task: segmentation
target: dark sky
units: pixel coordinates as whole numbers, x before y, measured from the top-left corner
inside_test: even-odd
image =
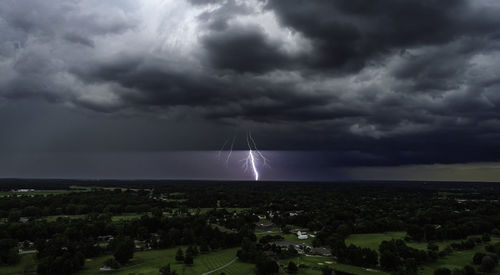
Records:
[[[496,0],[391,0],[377,1],[355,0],[149,0],[67,1],[1,0],[0,8],[0,177],[245,178],[235,157],[232,169],[212,158],[226,141],[237,135],[234,150],[246,150],[245,134],[250,130],[260,149],[268,153],[272,167],[263,169],[263,179],[411,178],[416,174],[426,175],[430,179],[443,179],[435,173],[476,176],[472,178],[494,180],[500,153],[500,2]],[[465,167],[476,169],[474,173],[458,173]],[[184,169],[173,169],[182,161]]]

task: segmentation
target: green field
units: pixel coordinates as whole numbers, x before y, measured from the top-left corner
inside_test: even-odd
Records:
[[[98,269],[103,266],[104,261],[112,256],[104,256],[92,259],[87,259],[83,270],[77,274],[123,274],[125,275],[132,274],[157,275],[159,268],[170,263],[173,269],[177,270],[178,274],[196,274],[198,275],[225,265],[236,257],[237,248],[221,250],[195,257],[193,266],[188,267],[183,264],[175,263],[174,259],[177,248],[147,251],[143,252],[136,252],[133,259],[129,265],[119,270],[102,272]],[[0,274],[10,275],[19,274],[34,273],[36,269],[35,253],[21,255],[21,262],[14,266],[10,266],[0,267]],[[220,272],[224,272],[229,275],[234,274],[253,274],[254,265],[237,261],[214,274],[220,274]]]
[[[334,259],[330,257],[314,256],[301,256],[296,258],[290,259],[281,260],[279,265],[287,266],[289,261],[293,261],[297,266],[303,264],[309,266],[310,268],[299,268],[299,274],[315,275],[318,274],[318,275],[322,274],[320,269],[325,266],[328,266],[336,270],[350,273],[354,274],[365,275],[374,275],[389,274],[382,271],[360,267],[348,265],[337,263]]]
[[[215,269],[224,265],[236,257],[237,248],[217,251],[207,254],[202,254],[196,257],[195,257],[193,266],[188,267],[183,264],[176,263],[174,259],[177,248],[172,249],[147,251],[143,252],[136,252],[133,259],[129,265],[120,269],[120,270],[108,272],[100,272],[99,268],[103,266],[103,262],[112,256],[105,256],[89,260],[85,264],[84,269],[77,274],[125,274],[123,275],[133,274],[156,275],[158,272],[159,268],[170,263],[172,267],[172,269],[177,270],[178,274],[200,274]],[[240,273],[228,273],[231,272],[238,272],[238,269],[228,265],[226,274],[242,274]],[[234,265],[242,267],[248,264],[235,262]],[[248,266],[253,268],[253,264]]]
[[[387,241],[393,239],[402,239],[406,236],[406,232],[386,232],[384,233],[356,234],[350,235],[346,240],[346,245],[353,244],[357,246],[369,248],[378,251],[379,246],[381,242],[385,240]],[[418,249],[423,250],[427,250],[427,242],[406,242],[408,246]],[[455,240],[447,240],[449,241],[435,242],[439,247],[440,250],[442,250],[447,246],[454,242],[458,242]]]
[[[475,248],[471,250],[455,251],[450,255],[444,258],[440,258],[436,263],[425,265],[421,273],[426,275],[428,274],[432,275],[434,270],[440,267],[444,267],[448,268],[452,270],[456,268],[463,268],[463,266],[468,265],[473,266],[472,259],[475,253],[479,252],[486,253],[485,249],[485,245],[480,245],[475,247]],[[500,242],[500,237],[492,237],[490,243]],[[500,274],[500,266],[497,265],[496,269],[494,270],[494,274]]]
[[[485,252],[484,245],[480,245],[471,250],[455,251],[450,255],[444,258],[440,258],[437,262],[430,264],[424,265],[419,274],[431,275],[436,268],[445,267],[450,269],[461,268],[466,265],[472,265],[472,257],[477,252]],[[383,240],[399,239],[403,239],[406,234],[403,232],[388,232],[384,233],[364,234],[351,234],[346,240],[346,245],[353,244],[361,247],[365,247],[379,251],[378,250],[379,245]],[[417,242],[407,242],[408,246],[423,250],[427,250],[427,243],[423,242],[415,243]],[[437,242],[436,243],[441,251],[447,246],[454,242],[459,242],[457,239],[452,241],[448,240],[449,241]],[[496,237],[491,237],[491,243],[500,242],[500,238]],[[496,267],[495,272],[500,273],[500,267]]]
[[[369,248],[378,251],[378,248],[381,242],[385,240],[398,239],[403,239],[407,233],[403,232],[385,232],[387,233],[382,233],[360,234],[351,234],[346,240],[346,245],[353,244],[357,246]]]

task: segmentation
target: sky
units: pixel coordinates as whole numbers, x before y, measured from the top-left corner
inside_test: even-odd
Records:
[[[248,156],[247,136],[250,131],[259,149],[269,160],[268,166],[257,154],[257,165],[262,179],[277,180],[413,179],[418,180],[500,180],[500,148],[500,2],[496,0],[391,0],[377,1],[355,0],[107,0],[68,1],[4,0],[0,2],[0,177],[227,179],[253,179],[252,172],[241,168]],[[235,136],[234,153],[227,162],[229,145]]]

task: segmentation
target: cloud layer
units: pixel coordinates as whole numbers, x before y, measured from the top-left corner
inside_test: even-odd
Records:
[[[202,121],[225,128],[252,129],[265,149],[327,149],[338,153],[339,158],[331,159],[332,165],[391,165],[415,163],[489,161],[500,161],[500,92],[500,4],[494,0],[410,0],[406,1],[390,0],[375,4],[365,0],[299,0],[237,1],[162,0],[68,1],[4,0],[0,4],[0,96],[7,103],[22,99],[40,99],[88,112],[97,120],[102,116],[145,116],[177,121]],[[200,139],[198,148],[215,149],[213,144]],[[217,133],[207,133],[215,139]],[[159,140],[157,148],[164,148]]]

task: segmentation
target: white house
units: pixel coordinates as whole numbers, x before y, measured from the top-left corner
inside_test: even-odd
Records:
[[[308,235],[307,234],[303,234],[301,231],[297,231],[297,238],[301,240],[308,239]]]

